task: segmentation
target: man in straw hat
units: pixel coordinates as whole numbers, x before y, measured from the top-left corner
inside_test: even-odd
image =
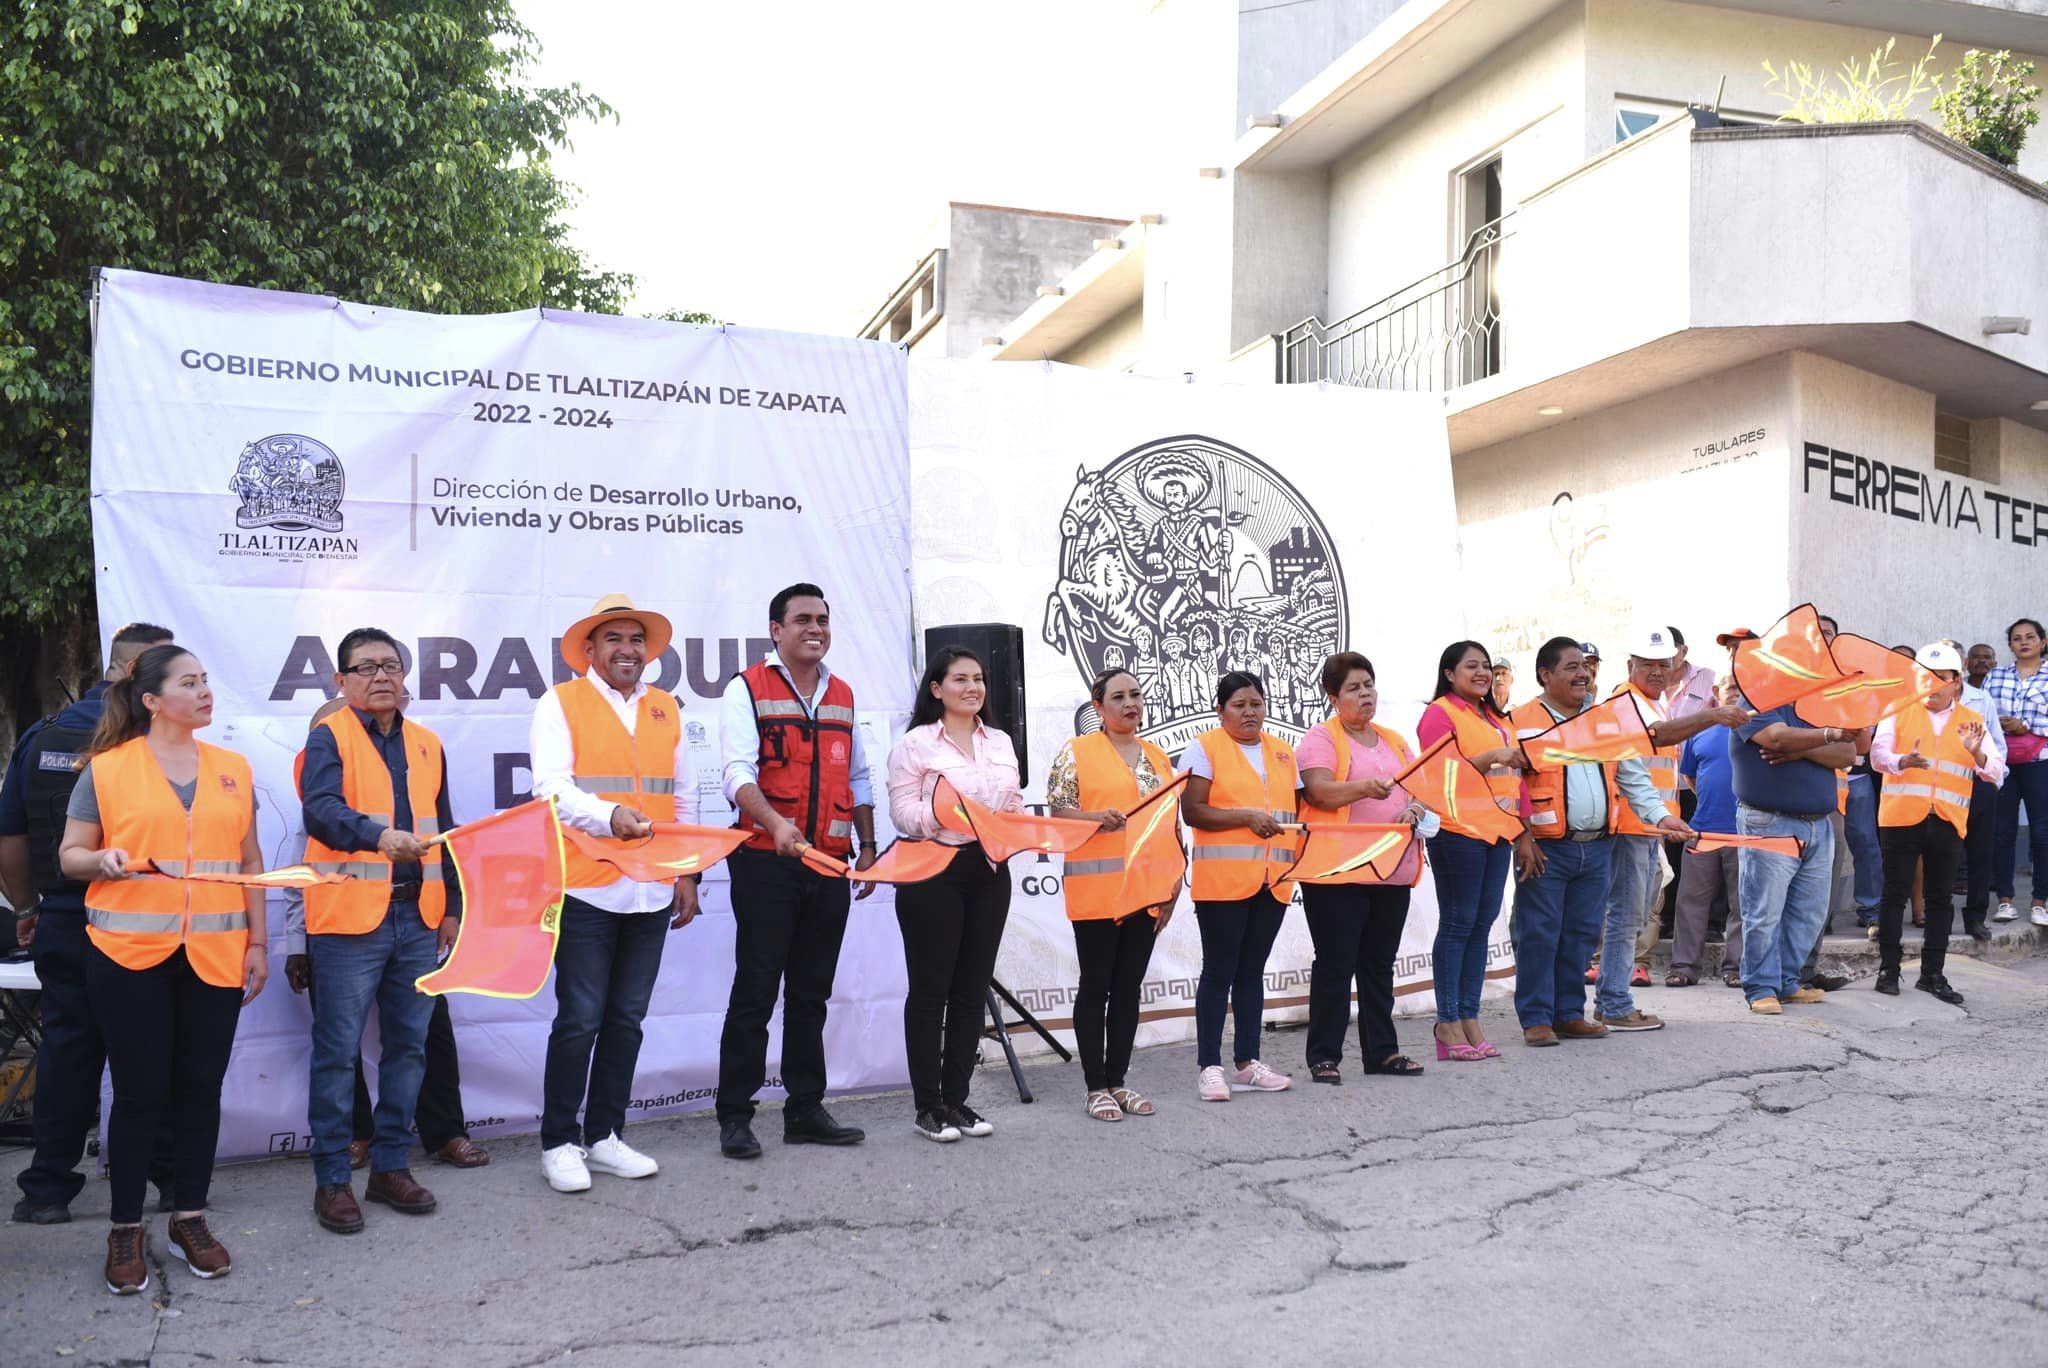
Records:
[[[624,877],[614,866],[565,847],[567,890],[556,953],[556,1015],[549,1038],[543,1076],[543,1169],[551,1188],[567,1193],[589,1189],[591,1170],[635,1179],[654,1175],[659,1165],[624,1142],[622,1134],[642,1033],[668,930],[689,924],[699,910],[695,877],[648,883]],[[561,822],[602,840],[631,840],[650,836],[653,822],[694,819],[694,785],[678,701],[671,694],[640,682],[648,661],[659,657],[672,639],[671,622],[617,594],[606,596],[561,635],[561,658],[581,676],[556,687],[539,701],[530,728],[530,759],[536,797],[554,798]]]

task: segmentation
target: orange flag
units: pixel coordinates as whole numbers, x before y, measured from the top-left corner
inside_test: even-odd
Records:
[[[882,852],[874,864],[864,871],[856,869],[848,862],[825,853],[807,844],[800,849],[800,857],[806,866],[827,877],[844,878],[857,883],[913,884],[935,877],[949,866],[960,848],[936,842],[898,839]]]
[[[1797,858],[1803,854],[1803,844],[1798,838],[1789,836],[1771,837],[1701,832],[1691,847],[1694,852],[1707,853],[1722,849],[1750,849]]]
[[[1032,852],[1064,854],[1078,847],[1095,834],[1100,824],[1093,821],[1032,816],[1020,813],[998,813],[960,794],[950,781],[940,775],[933,793],[934,812],[939,823],[946,830],[968,835],[979,841],[987,858],[999,864],[1019,853]]]
[[[1517,816],[1497,806],[1484,776],[1455,748],[1453,736],[1446,734],[1395,780],[1413,797],[1445,820],[1465,825],[1489,839],[1515,839],[1524,828]]]
[[[582,854],[612,865],[628,878],[647,883],[669,882],[686,875],[700,875],[748,840],[749,832],[735,828],[706,827],[672,822],[655,822],[653,837],[631,841],[603,840],[564,826],[562,833]]]
[[[1302,829],[1305,836],[1301,854],[1286,877],[1292,881],[1311,884],[1383,884],[1393,877],[1412,844],[1414,828],[1406,824],[1336,824],[1307,826]]]
[[[1811,726],[1855,730],[1870,727],[1944,687],[1942,681],[1907,655],[1860,636],[1842,632],[1830,648],[1845,676],[1796,701],[1796,715]]]
[[[533,998],[546,983],[552,967],[565,888],[562,832],[551,800],[535,800],[459,827],[443,838],[463,891],[463,913],[455,947],[442,966],[415,980],[418,991],[435,996],[457,991],[511,999]]]
[[[1610,763],[1653,755],[1654,745],[1633,694],[1624,692],[1520,743],[1522,752],[1537,770],[1554,770],[1573,763]]]
[[[1180,773],[1161,786],[1126,814],[1123,881],[1118,906],[1129,910],[1158,909],[1175,901],[1185,882],[1189,863],[1177,819],[1178,799],[1171,797],[1181,789],[1189,776]]]
[[[225,884],[273,889],[300,889],[320,885],[340,883],[353,876],[319,872],[304,864],[289,866],[251,875],[237,872],[198,872],[179,875],[167,874],[151,862],[144,862],[137,874],[167,879]]]
[[[1841,679],[1844,673],[1822,636],[1817,612],[1810,603],[1793,609],[1760,636],[1739,641],[1734,647],[1733,670],[1743,695],[1753,710],[1761,713],[1791,703]]]

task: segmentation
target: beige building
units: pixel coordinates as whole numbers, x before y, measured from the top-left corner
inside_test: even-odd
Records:
[[[1555,632],[1611,640],[1636,621],[1674,622],[1696,639],[1812,599],[1852,628],[1889,641],[1948,635],[1995,641],[2011,617],[2048,614],[2048,129],[2010,172],[1941,136],[1934,122],[1784,126],[1763,62],[1835,66],[1896,38],[1907,61],[1942,32],[1935,67],[1945,71],[1970,47],[2048,53],[2048,0],[1715,0],[1299,0],[1287,6],[1244,0],[1214,42],[1234,54],[1235,90],[1217,93],[1213,142],[1152,219],[1091,227],[1088,249],[1063,266],[1050,252],[1011,313],[948,322],[945,353],[1273,383],[1329,383],[1441,393],[1448,427],[1463,554],[1425,572],[1460,576],[1468,629],[1528,668],[1535,644]],[[1201,24],[1218,10],[1167,4],[1161,23]],[[1401,459],[1361,433],[1367,462]],[[949,299],[963,287],[957,256],[944,274]]]

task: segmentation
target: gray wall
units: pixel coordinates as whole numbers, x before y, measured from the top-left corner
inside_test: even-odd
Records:
[[[1245,131],[1247,117],[1275,111],[1281,102],[1344,51],[1358,42],[1401,5],[1401,0],[1299,0],[1294,4],[1277,5],[1277,0],[1239,0],[1237,105],[1235,123],[1228,133],[1233,138]]]
[[[1093,253],[1093,240],[1115,236],[1120,225],[1110,221],[1039,216],[1018,210],[955,206],[951,210],[945,308],[946,355],[956,357],[972,354],[984,337],[993,336],[1036,301],[1039,286],[1056,283]]]

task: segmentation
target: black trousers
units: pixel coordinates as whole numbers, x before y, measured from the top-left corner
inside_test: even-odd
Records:
[[[415,1127],[426,1152],[432,1154],[457,1137],[467,1138],[460,1089],[459,1058],[446,996],[436,996],[425,1042],[425,1070],[415,1109]],[[368,1143],[375,1135],[374,1110],[360,1054],[356,1060],[351,1129],[352,1140]],[[308,991],[309,1001],[318,994],[317,983],[309,974]]]
[[[786,1118],[799,1117],[819,1107],[828,1084],[823,1031],[850,908],[851,886],[846,880],[824,878],[796,860],[742,846],[728,858],[735,925],[735,973],[721,1035],[716,1111],[721,1121],[752,1118],[755,1093],[765,1084],[768,1028],[779,995],[783,1000],[781,1082],[787,1093]]]
[[[112,1192],[110,1215],[116,1225],[141,1222],[155,1137],[167,1112],[173,1129],[173,1194],[178,1211],[205,1209],[219,1133],[221,1091],[241,1008],[241,989],[207,984],[193,971],[182,948],[157,965],[143,970],[126,969],[95,947],[88,947],[87,980],[91,1005],[105,1037],[114,1093],[105,1146]]]
[[[1926,912],[1926,922],[1921,960],[1921,977],[1942,977],[1953,920],[1952,888],[1957,860],[1962,856],[1963,841],[1948,821],[1932,813],[1917,824],[1903,827],[1881,826],[1879,830],[1885,879],[1879,914],[1879,939],[1881,968],[1895,972],[1900,968],[1903,913],[1910,899],[1916,864],[1926,863],[1922,883]]]
[[[1963,846],[1968,875],[1963,910],[1963,921],[1966,928],[1981,927],[1985,924],[1990,902],[1992,861],[1998,821],[1998,788],[1980,778],[1974,778],[1967,830]]]
[[[1123,1088],[1140,1013],[1140,994],[1157,935],[1157,922],[1150,912],[1142,911],[1117,919],[1076,920],[1072,923],[1080,969],[1080,981],[1073,1013],[1073,1029],[1088,1091]]]
[[[990,868],[977,842],[963,847],[944,872],[929,881],[899,887],[895,906],[905,949],[908,988],[904,1009],[905,1048],[916,1110],[921,1113],[966,1102],[986,1019],[986,1000],[1012,894],[1007,867]]]
[[[86,1177],[77,1171],[97,1112],[106,1045],[89,1001],[86,974],[88,940],[83,906],[54,908],[45,902],[32,948],[33,964],[42,988],[38,1002],[44,1035],[37,1054],[33,1119],[34,1153],[30,1165],[17,1176],[17,1183],[33,1207],[68,1206],[83,1188]],[[168,1110],[160,1124],[150,1166],[150,1181],[168,1196],[172,1190],[172,1135]]]
[[[1370,1068],[1399,1052],[1393,1020],[1394,968],[1412,891],[1403,885],[1303,885],[1304,914],[1314,945],[1306,1049],[1309,1064],[1341,1062],[1354,980],[1357,986],[1359,1039],[1362,1061]]]

